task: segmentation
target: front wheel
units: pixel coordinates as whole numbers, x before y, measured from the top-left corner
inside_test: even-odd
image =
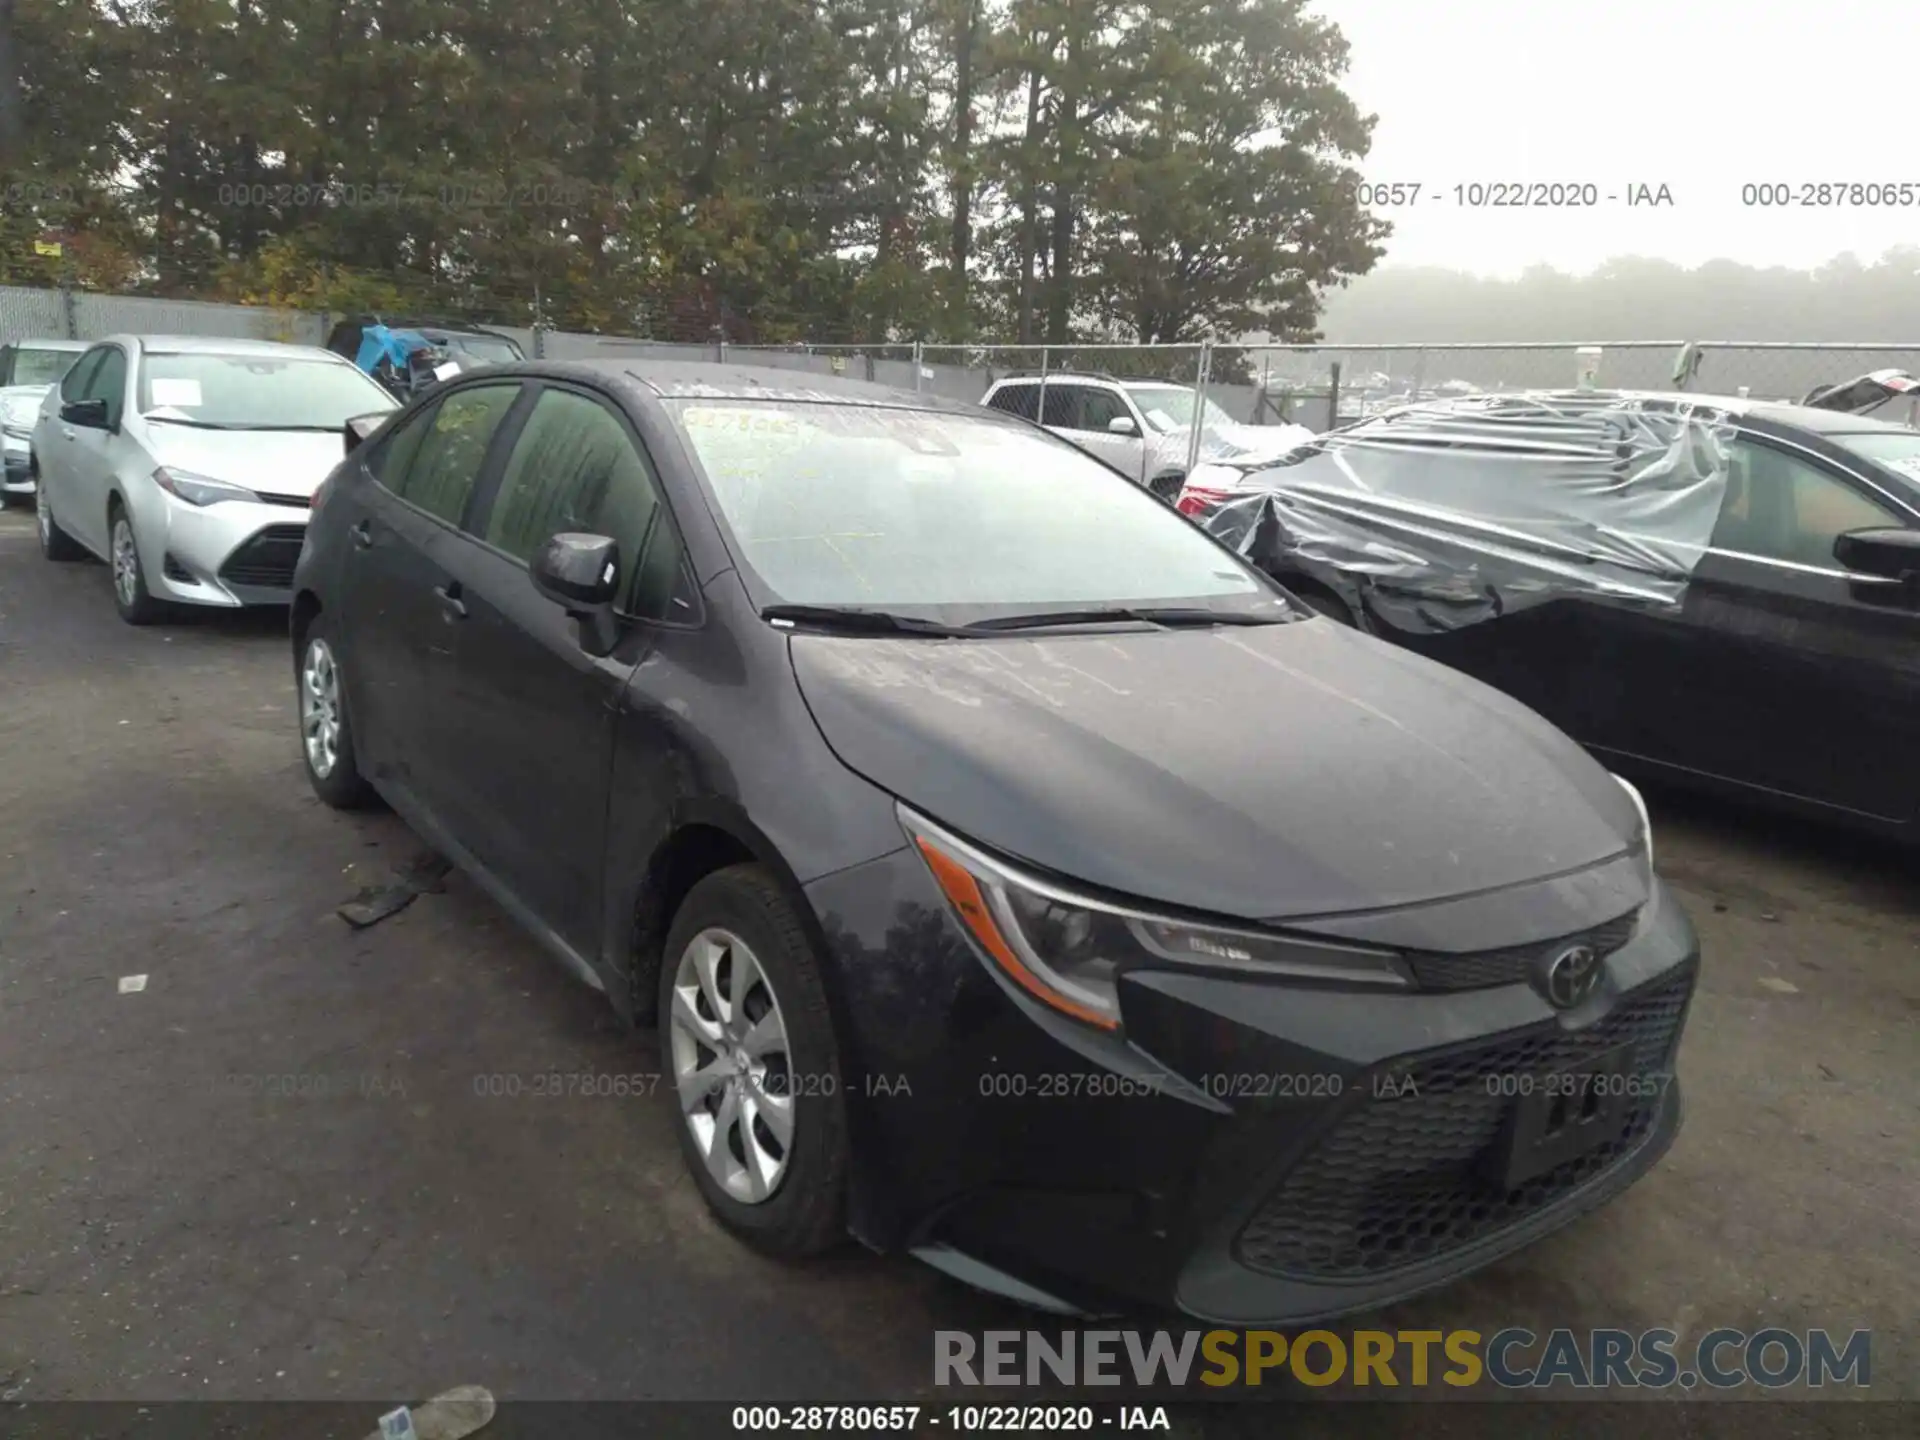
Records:
[[[800,916],[769,873],[755,865],[738,865],[711,874],[693,888],[675,916],[661,964],[659,1005],[662,1072],[671,1078],[681,1151],[709,1208],[720,1222],[756,1249],[788,1258],[817,1254],[845,1239],[844,1199],[850,1151],[838,1048],[819,963]]]
[[[166,610],[164,604],[152,596],[148,589],[131,520],[123,506],[115,504],[109,516],[110,556],[116,609],[126,623],[137,626],[148,625],[160,619]]]

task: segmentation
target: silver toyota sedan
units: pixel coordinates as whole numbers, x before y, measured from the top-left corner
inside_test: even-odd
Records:
[[[91,552],[111,564],[115,605],[127,623],[149,624],[176,603],[229,607],[286,604],[315,489],[343,454],[343,427],[348,419],[391,411],[398,402],[351,363],[316,347],[227,339],[122,335],[103,339],[77,361],[42,405],[32,435],[41,547],[51,560],[72,560]]]

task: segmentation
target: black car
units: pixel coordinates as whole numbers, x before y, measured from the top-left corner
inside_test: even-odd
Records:
[[[1440,1284],[1533,1240],[1625,1188],[1664,1152],[1680,1122],[1673,1059],[1698,968],[1693,929],[1652,868],[1649,827],[1636,795],[1533,713],[1475,681],[1315,615],[1152,497],[1066,443],[1012,416],[866,384],[726,366],[602,362],[512,366],[457,378],[359,439],[317,498],[297,576],[291,630],[307,769],[321,798],[343,807],[380,795],[624,1016],[659,1029],[661,1070],[689,1167],[715,1215],[756,1246],[794,1255],[854,1236],[1039,1304],[1166,1302],[1222,1322],[1330,1316]]]
[[[1920,761],[1911,738],[1920,707],[1920,431],[1840,411],[1717,397],[1601,393],[1485,397],[1417,406],[1345,428],[1259,473],[1197,475],[1179,507],[1322,610],[1491,683],[1533,708],[1618,770],[1749,799],[1900,838],[1920,835]]]

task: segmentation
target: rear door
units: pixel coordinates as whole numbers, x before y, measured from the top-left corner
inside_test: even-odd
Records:
[[[580,646],[576,622],[533,588],[527,566],[537,549],[556,532],[608,535],[618,543],[624,613],[668,619],[669,593],[679,573],[680,543],[644,447],[616,405],[590,390],[549,383],[535,397],[471,520],[471,536],[450,563],[466,615],[461,623],[454,700],[459,716],[461,827],[475,855],[551,929],[582,955],[596,954],[614,724],[625,683],[652,643],[646,626],[629,626],[611,655],[595,657]]]
[[[1733,784],[1892,821],[1913,818],[1920,793],[1920,761],[1912,741],[1913,718],[1920,713],[1920,612],[1900,585],[1843,571],[1833,557],[1833,540],[1848,530],[1915,523],[1860,477],[1782,438],[1747,433],[1732,446],[1730,478],[1712,545],[1695,571],[1678,611],[1595,611],[1594,667],[1588,671],[1600,716],[1591,744]]]
[[[448,704],[459,615],[457,597],[449,590],[450,558],[495,436],[523,389],[519,381],[456,388],[407,419],[380,442],[365,463],[374,484],[349,487],[334,504],[353,499],[354,510],[345,517],[349,539],[342,592],[343,665],[362,763],[382,783],[397,784],[442,824],[457,777],[448,749],[455,719]]]

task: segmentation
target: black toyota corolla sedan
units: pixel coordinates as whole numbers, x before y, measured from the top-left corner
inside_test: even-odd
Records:
[[[721,1222],[764,1250],[808,1254],[851,1234],[1043,1307],[1168,1303],[1207,1320],[1287,1322],[1346,1312],[1440,1284],[1529,1242],[1621,1191],[1663,1154],[1680,1121],[1673,1060],[1698,965],[1690,922],[1653,872],[1648,821],[1636,795],[1535,714],[1472,679],[1315,615],[1226,548],[1092,458],[1018,418],[863,384],[730,367],[530,363],[461,376],[359,438],[318,496],[297,576],[292,636],[306,765],[319,796],[343,808],[379,795],[628,1018],[657,1028],[663,1082],[691,1174]]]

